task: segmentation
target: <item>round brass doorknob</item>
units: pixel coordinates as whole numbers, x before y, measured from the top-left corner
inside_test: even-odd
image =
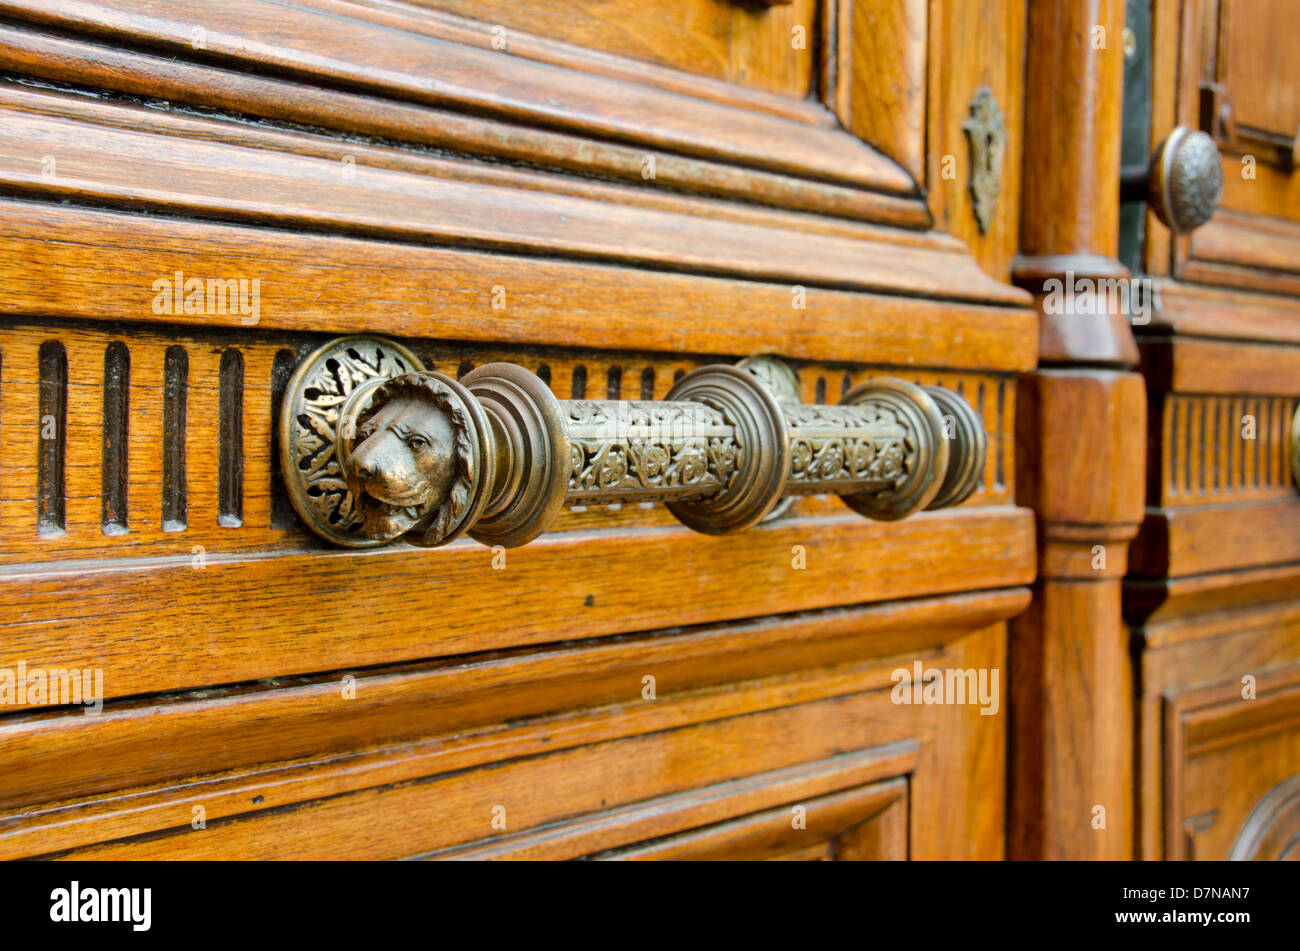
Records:
[[[891,377],[872,378],[849,391],[838,406],[802,404],[789,369],[769,356],[703,367],[682,377],[663,400],[558,400],[538,376],[515,364],[491,362],[457,379],[421,367],[411,352],[381,338],[353,337],[331,342],[309,356],[291,381],[281,413],[281,475],[300,516],[317,535],[338,545],[361,547],[402,539],[431,548],[466,534],[488,546],[519,547],[548,529],[566,505],[661,502],[685,525],[704,534],[730,534],[761,522],[785,497],[838,494],[852,510],[873,519],[890,520],[963,502],[978,488],[985,465],[986,437],[982,420],[962,397],[939,386],[923,387]]]
[[[1213,138],[1205,132],[1179,125],[1159,144],[1146,168],[1126,169],[1121,174],[1121,200],[1145,200],[1160,220],[1173,231],[1186,234],[1208,221],[1218,207],[1223,193],[1223,176],[1220,151]]]

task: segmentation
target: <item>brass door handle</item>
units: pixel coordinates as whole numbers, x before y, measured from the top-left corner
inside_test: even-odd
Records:
[[[761,521],[784,496],[836,493],[856,512],[875,519],[892,519],[965,501],[980,483],[988,443],[981,419],[962,397],[942,387],[923,387],[889,377],[870,379],[846,393],[838,406],[801,404],[791,369],[773,357],[700,368],[680,378],[663,401],[558,400],[539,377],[518,365],[492,362],[457,379],[423,368],[415,355],[394,342],[371,336],[335,339],[306,358],[289,383],[281,412],[280,441],[282,475],[296,510],[310,528],[324,539],[348,547],[368,547],[403,538],[420,546],[438,546],[466,534],[487,545],[521,546],[548,529],[563,506],[662,501],[685,526],[711,535],[737,531]]]
[[[1220,204],[1223,188],[1222,156],[1213,138],[1205,132],[1179,125],[1162,141],[1145,167],[1126,167],[1121,170],[1121,201],[1147,201],[1159,219],[1172,230],[1179,233],[1188,233],[1208,221]]]

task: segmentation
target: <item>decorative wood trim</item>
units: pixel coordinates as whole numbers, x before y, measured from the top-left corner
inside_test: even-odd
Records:
[[[1188,260],[1178,275],[1189,282],[1212,284],[1246,290],[1259,289],[1272,293],[1300,295],[1300,280],[1290,274],[1263,271],[1250,267],[1197,260]],[[1178,238],[1178,244],[1185,243],[1185,238]]]
[[[284,150],[295,140],[214,121],[170,117],[12,87],[0,88],[0,111],[13,110],[0,127],[0,185],[29,195],[230,221],[267,222],[323,233],[373,236],[393,240],[610,260],[685,271],[782,280],[801,285],[889,289],[896,292],[1020,304],[1024,295],[985,276],[956,240],[941,237],[921,245],[816,234],[644,208],[612,206],[609,202],[514,187],[506,188],[412,174],[407,161],[392,150],[314,139],[302,154]],[[799,267],[785,264],[792,241],[800,245]],[[56,174],[45,175],[45,156],[54,157]]]
[[[205,277],[243,276],[261,280],[260,331],[373,332],[395,336],[488,342],[510,339],[519,344],[605,348],[616,340],[620,347],[670,353],[684,350],[741,357],[757,351],[793,358],[906,366],[923,354],[928,365],[1019,372],[1035,365],[1035,316],[1027,310],[807,287],[804,311],[792,308],[792,286],[594,264],[176,220],[0,200],[0,309],[12,315],[224,327],[243,327],[243,315],[154,314],[152,283],[177,273]],[[493,308],[493,286],[507,289],[506,307]],[[33,267],[41,274],[39,298],[25,277]],[[598,305],[602,301],[618,301],[616,309]]]
[[[806,800],[798,804],[807,820],[811,815],[815,831],[810,837],[807,828],[793,828],[790,806],[784,805],[711,826],[592,855],[593,860],[613,861],[676,860],[704,861],[721,859],[802,861],[815,860],[835,860],[844,849],[856,860],[904,860],[908,858],[908,781],[902,776],[890,780]]]
[[[1130,548],[1129,563],[1131,574],[1143,576],[1179,576],[1251,568],[1300,560],[1300,498],[1273,502],[1197,508],[1151,509]]]
[[[1230,649],[1236,662],[1260,667],[1285,666],[1300,659],[1300,643],[1287,638],[1300,619],[1300,603],[1297,599],[1295,583],[1300,576],[1300,564],[1277,566],[1154,580],[1131,577],[1125,583],[1129,623],[1147,652],[1173,661],[1180,656],[1174,649],[1199,646],[1212,648],[1215,641],[1240,638],[1242,646]],[[1154,696],[1187,684],[1188,678],[1175,676],[1147,682],[1145,695]],[[1202,667],[1196,672],[1201,681],[1221,681],[1225,676],[1219,668]],[[1152,594],[1155,587],[1161,588],[1159,599]]]
[[[1183,772],[1193,744],[1199,753],[1232,745],[1288,727],[1268,706],[1279,690],[1293,693],[1300,678],[1300,605],[1296,598],[1300,566],[1294,565],[1152,580],[1129,577],[1125,582],[1125,611],[1134,632],[1141,673],[1139,685],[1139,757],[1140,843],[1142,858],[1155,860],[1190,854],[1183,813]],[[1258,699],[1242,703],[1242,676],[1254,676]]]
[[[861,664],[872,658],[921,654],[1020,612],[1028,602],[1028,590],[1018,588],[664,631],[514,652],[459,657],[380,670],[354,669],[355,700],[336,704],[344,671],[249,687],[207,689],[201,697],[179,694],[151,698],[144,718],[137,700],[108,701],[97,717],[67,712],[10,716],[4,722],[0,806],[19,807],[39,799],[71,799],[193,775],[250,769],[264,762],[309,759],[340,749],[363,749],[444,734],[470,733],[506,721],[523,721],[563,707],[577,709],[620,703],[634,725],[659,703],[677,703],[694,691],[830,665]],[[652,703],[641,697],[643,671],[655,671],[658,698]],[[88,747],[105,755],[92,763],[78,757]],[[45,776],[36,789],[26,777]],[[744,709],[758,709],[751,697]]]
[[[1280,396],[1152,393],[1150,417],[1151,424],[1148,442],[1148,504],[1171,508],[1209,504],[1242,503],[1296,498],[1288,456],[1290,423],[1296,411],[1297,398]]]
[[[1205,225],[1192,232],[1185,244],[1187,248],[1178,275],[1186,280],[1217,283],[1245,289],[1295,295],[1300,293],[1300,223],[1250,214],[1221,210]]]
[[[1165,332],[1177,335],[1300,344],[1300,301],[1295,298],[1227,288],[1192,284],[1160,278],[1155,284],[1156,305],[1150,325],[1138,329],[1139,334]]]
[[[206,554],[206,567],[196,568],[187,540],[177,557],[71,567],[15,566],[0,573],[0,625],[5,631],[0,667],[104,668],[106,697],[291,675],[336,667],[341,657],[361,666],[652,629],[665,624],[695,624],[748,616],[1028,583],[1034,576],[1034,519],[1025,509],[957,508],[937,518],[929,512],[898,523],[867,522],[858,516],[779,522],[728,538],[703,537],[687,529],[645,529],[630,543],[627,534],[572,532],[549,535],[511,556],[510,571],[493,570],[491,550],[464,541],[437,550],[389,549],[379,553],[296,553],[270,556]],[[334,592],[315,615],[270,640],[245,622],[250,615],[278,613],[304,589]],[[691,578],[693,597],[688,604],[665,598],[650,602],[630,596],[627,571],[642,579]],[[455,619],[454,625],[410,627],[409,609],[437,593],[440,616]],[[522,610],[508,631],[498,623],[503,611],[541,603],[553,606],[551,611]],[[793,545],[804,546],[807,570],[790,570]],[[131,613],[149,610],[148,632],[130,622]],[[86,623],[112,613],[120,619],[112,625]],[[733,580],[743,573],[752,583],[740,589]],[[939,559],[948,567],[938,576],[933,569]]]
[[[1275,685],[1261,703],[1242,706],[1239,683],[1228,683],[1222,705],[1188,709],[1183,715],[1185,754],[1190,757],[1227,748],[1249,738],[1300,728],[1300,668],[1290,672],[1291,686],[1280,689]]]
[[[1181,335],[1174,337],[1144,337],[1139,344],[1142,361],[1142,370],[1151,391],[1249,396],[1300,396],[1300,347],[1199,338]]]
[[[1292,564],[1180,577],[1151,579],[1132,577],[1125,580],[1125,600],[1126,618],[1143,644],[1153,649],[1175,646],[1191,640],[1223,636],[1248,630],[1271,629],[1289,624],[1294,610],[1288,603],[1300,588],[1300,565]]]
[[[1300,275],[1300,223],[1242,213],[1225,209],[1216,213],[1213,219],[1190,234],[1189,258],[1209,262],[1256,268],[1266,271],[1287,272],[1293,276]],[[1269,280],[1265,278],[1254,285],[1267,291]]]
[[[421,740],[369,747],[233,770],[133,786],[113,792],[49,802],[43,808],[19,807],[0,817],[0,856],[12,858],[149,833],[188,823],[194,805],[203,805],[208,818],[215,821],[265,809],[270,811],[314,799],[528,758],[768,711],[780,711],[831,697],[843,700],[858,691],[887,688],[888,669],[879,664],[858,664],[828,674],[824,670],[771,678],[736,689],[734,684],[686,692],[651,702],[624,703],[470,729],[454,735],[430,735]],[[905,742],[909,735],[892,726],[869,747]],[[133,751],[136,760],[158,748],[149,742]],[[245,721],[243,736],[257,734]],[[930,652],[925,655],[930,661],[945,655]],[[639,699],[640,680],[632,685]]]
[[[1188,759],[1225,749],[1260,736],[1300,728],[1300,666],[1260,678],[1257,699],[1243,703],[1240,683],[1232,681],[1198,689],[1178,691],[1166,696],[1163,705],[1163,789],[1164,851],[1159,859],[1181,861],[1198,857],[1193,854],[1193,834],[1184,826],[1194,818],[1185,816],[1185,770]]]
[[[1297,829],[1300,825],[1300,776],[1292,775],[1276,785],[1257,802],[1239,831],[1228,855],[1228,860],[1294,860],[1297,856]]]

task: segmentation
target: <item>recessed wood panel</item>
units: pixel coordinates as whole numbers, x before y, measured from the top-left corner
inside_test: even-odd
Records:
[[[1288,565],[1250,570],[1236,570],[1156,581],[1129,580],[1126,584],[1126,609],[1140,644],[1139,769],[1140,852],[1145,859],[1251,857],[1243,853],[1248,842],[1264,843],[1268,824],[1278,819],[1295,835],[1295,817],[1284,810],[1276,817],[1263,800],[1297,770],[1297,679],[1300,674],[1300,604],[1296,599],[1296,567]],[[1260,804],[1264,817],[1249,818]]]
[[[599,853],[590,857],[596,860],[633,861],[655,860],[734,861],[773,860],[815,861],[907,859],[907,781],[900,778],[775,808],[643,844]]]
[[[918,857],[999,857],[1003,742],[999,721],[970,705],[899,705],[890,701],[891,668],[918,660],[930,665],[997,665],[1005,646],[1000,623],[951,642],[944,651],[912,649],[890,658],[782,674],[779,663],[760,678],[680,691],[664,662],[607,644],[606,657],[632,674],[643,663],[665,676],[663,695],[467,728],[435,715],[427,718],[412,741],[354,749],[341,734],[315,735],[313,713],[346,725],[348,700],[337,690],[296,697],[302,718],[298,741],[330,745],[331,753],[282,762],[286,706],[274,696],[289,685],[267,685],[223,698],[208,694],[174,697],[175,711],[190,716],[233,714],[245,724],[237,748],[261,750],[260,765],[230,770],[226,744],[211,747],[214,759],[176,747],[209,771],[137,787],[113,788],[131,773],[121,756],[144,763],[167,739],[150,735],[155,722],[146,703],[93,727],[112,747],[94,745],[116,772],[98,781],[108,792],[0,814],[0,854],[12,858],[113,840],[132,850],[153,834],[206,831],[192,822],[200,814],[214,831],[229,821],[260,823],[354,793],[358,804],[383,796],[377,815],[384,815],[388,793],[405,786],[412,794],[431,783],[467,792],[504,779],[512,786],[511,805],[560,789],[545,777],[566,776],[591,796],[561,796],[542,807],[568,823],[534,825],[512,807],[503,828],[475,811],[450,813],[441,840],[465,840],[446,857],[572,858],[893,777],[909,775],[912,807],[906,835]],[[58,746],[69,766],[88,749],[75,735],[90,718],[66,716],[45,735],[45,749]],[[329,822],[321,826],[313,854],[357,858],[331,844],[347,829]],[[383,709],[404,714],[382,690],[358,722],[383,729]],[[242,854],[223,832],[187,842],[230,858]],[[526,702],[537,677],[520,670],[518,698]],[[378,682],[358,673],[356,699],[361,702]],[[429,841],[418,818],[406,852]],[[16,789],[48,770],[10,773]],[[674,779],[654,769],[660,753],[672,758]],[[871,850],[880,836],[869,833],[851,846]],[[625,689],[639,696],[642,682],[625,678]],[[74,770],[84,781],[95,776],[88,763]],[[255,725],[267,719],[272,730],[263,738]],[[407,686],[421,682],[421,671],[411,670]],[[958,624],[981,623],[967,611]],[[905,609],[909,623],[925,621]],[[164,770],[182,765],[170,756]],[[482,695],[485,711],[495,691]],[[15,746],[15,760],[29,762]]]
[[[773,6],[724,0],[567,0],[556,3],[518,3],[511,0],[414,0],[418,6],[460,14],[503,29],[499,37],[508,51],[511,30],[525,31],[606,53],[664,65],[801,99],[810,93],[813,72],[818,0],[798,0]],[[795,28],[802,28],[805,41],[796,46]]]
[[[827,54],[825,100],[845,128],[891,157],[920,183],[924,178],[929,22],[926,0],[836,0],[824,4],[827,20],[824,42]]]
[[[1247,130],[1293,140],[1300,132],[1300,60],[1295,57],[1295,45],[1282,40],[1295,36],[1279,29],[1280,25],[1294,22],[1295,8],[1288,0],[1220,0],[1217,74],[1228,88],[1236,123]]]
[[[1166,847],[1168,859],[1221,860],[1228,858],[1300,858],[1293,845],[1300,833],[1300,813],[1281,802],[1271,811],[1264,800],[1300,777],[1300,688],[1293,686],[1251,695],[1230,685],[1213,706],[1194,695],[1169,704],[1167,718]],[[1255,854],[1269,841],[1273,855]]]
[[[262,0],[234,0],[218,12],[199,0],[106,0],[90,4],[69,0],[33,4],[10,0],[0,7],[28,22],[96,39],[137,45],[125,70],[103,68],[114,54],[78,45],[73,51],[62,38],[5,29],[0,38],[6,57],[22,71],[73,78],[81,74],[57,63],[56,49],[78,56],[111,87],[134,84],[131,75],[162,47],[191,69],[152,64],[172,95],[204,105],[236,95],[250,114],[283,113],[309,102],[340,117],[313,89],[343,85],[383,99],[418,103],[440,131],[404,135],[437,136],[444,143],[476,153],[548,161],[545,152],[584,150],[578,165],[612,171],[611,155],[592,141],[610,141],[637,148],[624,154],[621,176],[645,183],[643,159],[677,156],[761,169],[803,180],[836,182],[854,189],[917,196],[916,182],[882,154],[828,122],[824,109],[790,108],[790,99],[774,96],[778,103],[750,101],[767,94],[734,86],[694,90],[610,67],[607,59],[561,57],[563,65],[521,57],[493,47],[494,36],[487,27],[470,36],[444,29],[417,7],[390,5],[380,8],[337,0],[312,0],[287,7]],[[299,81],[271,96],[265,83],[252,90],[238,75],[261,74],[266,63]],[[217,61],[237,75],[195,76],[194,68]],[[232,24],[265,24],[254,40]],[[133,85],[137,94],[156,95],[157,80]],[[202,57],[193,57],[195,37],[202,36]],[[343,128],[367,121],[355,111]],[[723,190],[743,196],[745,187]],[[436,67],[439,81],[426,78]],[[555,133],[571,138],[557,144]]]

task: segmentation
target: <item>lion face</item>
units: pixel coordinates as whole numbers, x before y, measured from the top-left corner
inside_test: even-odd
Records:
[[[444,502],[456,476],[455,440],[450,420],[428,399],[401,396],[384,404],[357,426],[357,444],[348,458],[349,485],[362,516],[366,533],[374,537],[388,537],[407,531],[428,520]]]

